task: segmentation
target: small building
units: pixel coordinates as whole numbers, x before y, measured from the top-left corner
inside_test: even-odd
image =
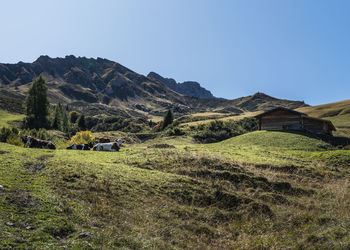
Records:
[[[285,108],[279,107],[255,116],[259,122],[259,130],[297,130],[310,132],[316,134],[326,134],[331,135],[332,131],[336,130],[334,126],[331,121],[323,119],[311,117],[303,113],[293,110]]]

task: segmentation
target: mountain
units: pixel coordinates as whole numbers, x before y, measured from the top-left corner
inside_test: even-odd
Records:
[[[49,98],[51,103],[60,102],[69,106],[70,110],[76,110],[89,115],[105,114],[114,115],[149,117],[156,116],[162,116],[167,109],[173,109],[175,116],[192,113],[205,112],[223,112],[237,114],[250,111],[264,110],[278,106],[290,108],[298,108],[306,105],[302,102],[277,99],[261,93],[246,97],[230,100],[219,98],[200,98],[193,95],[213,97],[211,93],[203,88],[197,83],[190,83],[186,82],[179,84],[174,80],[164,78],[155,73],[150,73],[147,77],[131,70],[116,62],[100,58],[95,59],[82,57],[76,57],[71,55],[63,58],[51,58],[47,56],[40,56],[34,63],[0,64],[0,94],[23,101],[30,85],[35,78],[42,74],[47,81]],[[179,93],[186,90],[188,94]]]
[[[182,83],[177,83],[174,79],[170,78],[165,78],[154,72],[150,72],[147,76],[147,77],[152,78],[158,80],[173,90],[179,93],[190,96],[202,98],[214,98],[214,97],[210,91],[200,86],[201,85],[197,82],[191,81],[186,81]]]

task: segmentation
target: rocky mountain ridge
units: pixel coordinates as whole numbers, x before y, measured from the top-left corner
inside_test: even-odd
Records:
[[[282,100],[260,93],[251,96],[230,100],[219,98],[201,98],[185,95],[176,91],[165,83],[163,78],[157,79],[153,73],[148,77],[137,73],[116,62],[100,58],[95,59],[82,57],[68,56],[61,58],[52,58],[48,56],[40,56],[34,63],[0,64],[0,93],[23,100],[30,85],[35,78],[41,75],[47,80],[49,100],[53,103],[61,102],[68,105],[72,109],[91,115],[101,114],[150,117],[155,116],[162,116],[167,109],[172,109],[176,116],[200,112],[223,112],[237,114],[248,111],[264,110],[277,106],[281,106],[289,108],[296,108],[305,106],[304,102]],[[176,86],[195,86],[196,90],[204,92],[200,96],[212,96],[210,92],[200,87],[198,83],[191,84],[185,83],[178,85],[174,79]]]
[[[165,78],[158,74],[154,72],[150,72],[147,76],[147,77],[152,78],[158,80],[170,88],[179,93],[190,96],[201,98],[214,98],[214,97],[210,91],[202,87],[201,86],[198,82],[192,81],[186,81],[181,83],[177,83],[174,79],[170,78]]]

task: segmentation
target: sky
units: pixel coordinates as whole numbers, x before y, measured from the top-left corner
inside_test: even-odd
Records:
[[[22,0],[0,1],[0,63],[34,62],[40,55],[59,57],[71,55],[95,58],[100,57],[115,61],[139,73],[147,75],[151,70],[165,77],[173,78],[180,82],[189,80],[196,81],[209,90],[217,97],[232,99],[260,92],[279,98],[304,101],[311,105],[315,105],[343,100],[350,98],[350,1],[345,0],[171,0]]]

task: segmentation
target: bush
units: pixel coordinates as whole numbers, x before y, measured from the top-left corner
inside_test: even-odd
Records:
[[[197,133],[193,136],[195,140],[204,143],[210,143],[217,142],[239,135],[259,129],[258,128],[258,121],[254,118],[245,118],[238,121],[221,121],[217,120],[213,121],[208,124],[201,124],[197,126]]]
[[[19,131],[17,128],[13,128],[11,129],[6,127],[2,127],[0,130],[0,142],[5,142],[10,144],[19,146],[23,146],[23,144],[19,135]]]
[[[37,133],[37,138],[44,140],[49,140],[50,136],[47,130],[43,128],[40,128]]]
[[[173,128],[169,130],[168,130],[167,134],[170,136],[180,136],[185,134],[186,133],[179,128],[177,127],[175,127]]]
[[[0,142],[6,142],[7,139],[12,133],[11,129],[10,129],[6,127],[2,127],[0,131]]]
[[[69,114],[69,118],[71,123],[75,123],[79,117],[80,116],[78,112],[74,111],[71,111]]]
[[[6,140],[6,143],[18,146],[22,146],[22,148],[24,144],[23,143],[21,140],[20,136],[17,134],[16,134],[13,133],[9,135]]]
[[[47,130],[43,128],[38,129],[40,130],[32,129],[31,130],[25,129],[23,130],[18,133],[20,136],[29,136],[29,135],[35,138],[41,139],[44,140],[50,140],[50,136]]]
[[[136,133],[142,131],[144,127],[147,127],[148,123],[149,122],[145,119],[141,119],[143,118],[137,119],[127,118],[120,116],[111,116],[102,118],[92,117],[87,117],[89,116],[85,117],[85,122],[86,128],[92,131],[115,131],[119,130],[119,131]]]
[[[77,122],[78,123],[78,127],[82,130],[86,130],[85,117],[85,115],[83,114],[81,114]]]
[[[73,136],[69,142],[69,144],[86,144],[95,140],[95,138],[92,134],[91,131],[82,131],[78,132]]]

